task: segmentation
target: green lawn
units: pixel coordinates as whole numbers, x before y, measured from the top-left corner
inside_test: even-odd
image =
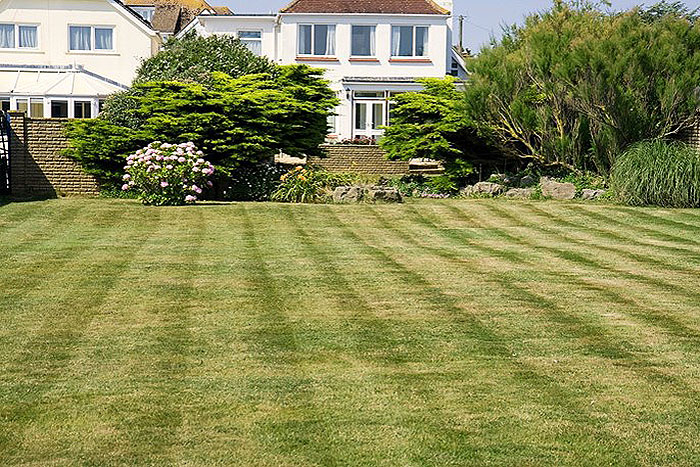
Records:
[[[400,206],[240,204],[150,209],[128,200],[53,200],[0,206],[0,465],[225,464],[282,466],[333,465],[560,465],[700,465],[700,211],[632,208],[587,204],[482,200],[410,202]]]

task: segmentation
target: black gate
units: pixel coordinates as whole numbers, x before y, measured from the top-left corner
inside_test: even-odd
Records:
[[[0,111],[0,195],[10,195],[10,148],[9,125],[9,117],[6,112]]]

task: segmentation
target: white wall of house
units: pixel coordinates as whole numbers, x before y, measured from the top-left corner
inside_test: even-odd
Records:
[[[389,77],[443,77],[447,71],[447,45],[450,39],[446,16],[434,15],[319,15],[281,14],[279,59],[280,63],[305,63],[322,66],[328,70],[328,78],[334,81],[346,76]],[[330,57],[320,58],[299,53],[299,25],[327,24],[335,26],[336,46],[335,54]],[[427,53],[420,57],[392,57],[392,26],[429,26]],[[368,56],[353,56],[351,52],[351,35],[353,26],[370,26],[375,28],[374,39],[375,54]]]
[[[229,34],[239,37],[241,31],[260,31],[260,52],[279,64],[305,64],[326,69],[326,76],[341,102],[336,109],[337,116],[332,118],[330,138],[339,140],[361,136],[378,137],[383,131],[376,127],[390,123],[389,118],[392,98],[396,93],[421,90],[421,85],[415,82],[416,78],[443,77],[452,70],[452,17],[447,15],[359,14],[299,14],[283,13],[275,16],[249,16],[241,15],[219,16],[201,16],[180,34],[194,28],[200,35]],[[427,27],[428,37],[424,52],[413,56],[398,56],[392,48],[393,27]],[[332,45],[322,53],[304,53],[300,48],[300,27],[324,25],[333,27],[335,39]],[[352,26],[370,26],[373,30],[372,54],[352,55]],[[444,6],[451,8],[451,0],[443,0]]]
[[[37,43],[35,48],[21,47],[16,43],[14,49],[0,47],[0,63],[18,65],[82,65],[85,69],[125,85],[130,84],[141,61],[157,52],[161,41],[156,33],[122,7],[112,0],[1,0],[0,5],[0,24],[31,25],[37,28]],[[94,31],[91,43],[91,50],[69,50],[69,28],[71,26],[87,26],[113,29],[111,50],[95,50]]]

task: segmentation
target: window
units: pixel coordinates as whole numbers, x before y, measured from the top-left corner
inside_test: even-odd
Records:
[[[106,100],[104,99],[99,99],[98,102],[98,113],[100,113],[103,111]]]
[[[155,11],[155,6],[132,6],[131,9],[145,20],[145,21],[152,22]]]
[[[44,100],[41,98],[31,98],[30,101],[30,118],[44,118]]]
[[[352,26],[351,39],[351,56],[375,56],[375,33],[376,29],[375,26]]]
[[[74,51],[105,50],[113,50],[113,28],[109,27],[77,26],[69,26],[69,50]]]
[[[38,28],[36,25],[26,25],[4,24],[0,24],[0,48],[28,48],[32,49],[37,48],[38,44],[37,34]]]
[[[1,110],[4,111],[9,111],[10,109],[10,98],[4,97],[2,98],[0,98]]]
[[[428,41],[428,27],[424,26],[392,26],[392,56],[422,57],[427,55]]]
[[[68,100],[51,100],[51,118],[68,118]]]
[[[385,95],[385,91],[355,91],[354,94],[355,99],[384,99]]]
[[[17,109],[18,111],[27,113],[29,109],[28,104],[28,100],[26,99],[17,99],[16,101]]]
[[[327,134],[336,134],[337,132],[337,128],[336,115],[329,115],[327,118]]]
[[[92,102],[88,101],[74,101],[74,118],[91,118],[92,111],[91,110],[92,106]]]
[[[243,44],[254,54],[258,56],[262,56],[262,32],[260,31],[245,30],[245,31],[238,31],[238,37]]]
[[[298,55],[332,56],[335,56],[335,25],[300,25],[298,32]]]

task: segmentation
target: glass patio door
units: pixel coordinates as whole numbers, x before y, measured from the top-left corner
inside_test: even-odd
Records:
[[[381,127],[385,125],[386,105],[386,101],[364,101],[355,103],[355,136],[364,136],[375,139],[383,134]]]

